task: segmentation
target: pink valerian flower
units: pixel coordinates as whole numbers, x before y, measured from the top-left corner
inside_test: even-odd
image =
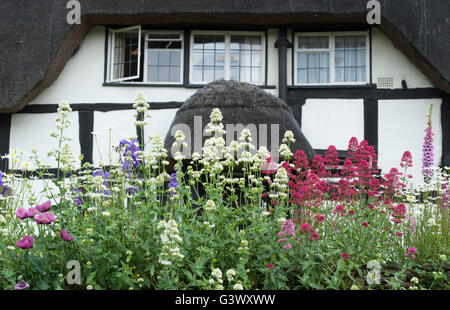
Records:
[[[282,247],[287,250],[288,250],[292,248],[292,245],[291,244],[287,244]]]
[[[40,211],[38,212],[44,213],[50,210],[51,206],[51,201],[47,201],[40,205],[38,205],[37,204],[36,209]]]
[[[422,150],[423,155],[422,162],[423,163],[422,168],[422,173],[426,182],[430,181],[433,174],[431,168],[434,163],[434,155],[433,150],[434,152],[433,140],[434,142],[433,136],[431,116],[431,108],[430,110],[430,114],[428,117],[427,127],[425,130],[425,135]]]
[[[287,235],[287,236],[289,235],[295,238],[295,234],[294,230],[295,230],[293,221],[291,220],[287,220],[282,224],[281,229],[281,230],[278,234],[279,237]]]
[[[270,152],[269,153],[269,157],[265,159],[266,161],[261,164],[261,172],[265,174],[273,174],[277,172],[278,168],[278,164],[275,162],[274,161],[272,156]]]
[[[400,165],[403,168],[412,167],[412,156],[410,152],[411,151],[405,151],[403,154]]]
[[[28,249],[33,247],[34,239],[30,236],[25,236],[16,243],[17,246],[22,249]]]
[[[411,259],[415,259],[416,256],[415,255],[417,251],[418,250],[414,247],[409,247],[407,251],[407,253],[405,253],[405,257],[410,257]]]
[[[397,231],[396,236],[401,237],[404,235],[400,232],[398,232]]]
[[[60,234],[61,237],[64,241],[69,242],[73,240],[73,237],[67,232],[68,231],[64,229],[64,230],[61,231]]]
[[[14,289],[17,290],[23,290],[28,288],[31,286],[28,283],[22,280],[23,281],[18,282],[15,286]]]
[[[40,224],[49,224],[56,221],[57,220],[54,214],[47,212],[48,213],[43,213],[36,216],[35,218],[37,223]]]
[[[342,259],[345,259],[343,260],[350,258],[349,254],[347,253],[342,253],[341,255]]]

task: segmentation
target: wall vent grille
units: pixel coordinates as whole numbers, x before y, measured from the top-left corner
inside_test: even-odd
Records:
[[[393,88],[394,80],[392,77],[380,77],[378,78],[378,82],[377,84],[378,88]]]

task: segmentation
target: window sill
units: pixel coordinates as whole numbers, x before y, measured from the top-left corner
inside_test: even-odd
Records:
[[[376,84],[357,84],[353,85],[345,84],[337,85],[339,84],[333,85],[292,85],[288,86],[288,89],[340,89],[344,88],[349,89],[372,89],[376,88]]]
[[[156,84],[150,83],[134,82],[136,83],[128,82],[121,82],[123,83],[117,82],[106,82],[101,85],[106,86],[111,86],[132,87],[165,87],[186,88],[197,88],[199,89],[204,87],[208,84]],[[276,85],[255,85],[263,89],[276,89]]]

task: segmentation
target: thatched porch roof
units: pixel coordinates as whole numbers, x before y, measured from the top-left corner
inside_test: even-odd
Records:
[[[172,134],[172,128],[178,124],[184,124],[190,127],[192,144],[194,144],[194,117],[202,116],[202,129],[210,122],[210,114],[214,108],[219,108],[223,116],[222,123],[226,131],[228,125],[237,129],[237,124],[247,125],[253,124],[258,136],[253,136],[253,142],[259,142],[255,146],[260,147],[262,140],[265,147],[275,155],[286,131],[292,131],[296,141],[291,146],[291,152],[302,149],[310,159],[314,157],[315,152],[301,131],[291,109],[285,102],[260,88],[251,84],[233,81],[217,81],[208,84],[189,98],[178,111],[167,134],[165,141],[165,146],[169,151],[175,139]],[[208,136],[203,136],[201,145],[203,146]],[[234,140],[239,138],[240,132],[235,132]],[[260,137],[267,138],[266,145]],[[267,125],[267,132],[264,132],[264,125]],[[276,128],[272,124],[279,126],[278,133]]]

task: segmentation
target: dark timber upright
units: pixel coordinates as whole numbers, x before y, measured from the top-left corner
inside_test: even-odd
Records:
[[[0,170],[2,170],[8,168],[8,160],[6,159],[2,160],[1,157],[9,153],[10,145],[10,136],[11,120],[12,114],[8,113],[10,114],[0,114]]]

